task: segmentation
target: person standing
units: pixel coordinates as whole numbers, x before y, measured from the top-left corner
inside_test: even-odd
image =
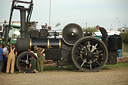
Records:
[[[106,44],[106,40],[108,36],[107,31],[106,32],[105,28],[101,27],[98,25],[96,27],[97,30],[101,30],[100,31],[102,35],[102,38],[101,36],[102,41]]]
[[[4,69],[4,72],[6,72],[7,62],[8,58],[7,53],[8,46],[6,46],[3,48],[4,56],[4,67],[3,65]]]
[[[6,73],[9,73],[10,67],[11,64],[11,69],[10,73],[14,73],[15,61],[15,57],[17,56],[17,52],[15,47],[15,43],[14,45],[12,42],[11,47],[10,46],[7,52],[8,58],[7,64]]]
[[[43,67],[44,63],[43,65],[45,57],[43,56],[43,52],[46,50],[36,46],[34,46],[34,50],[37,54],[38,58],[37,59],[37,68],[38,72],[43,72],[44,70],[43,68],[44,66]],[[33,53],[33,50],[32,52],[29,48],[28,50]]]
[[[3,54],[2,44],[0,44],[0,73],[1,73],[3,65],[3,56],[4,52]]]

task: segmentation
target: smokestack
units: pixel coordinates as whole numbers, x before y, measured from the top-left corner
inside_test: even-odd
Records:
[[[20,9],[20,19],[21,23],[20,21],[21,25],[21,29],[20,34],[21,32],[21,38],[26,38],[26,28],[27,30],[26,25],[26,9],[22,8],[24,9]]]

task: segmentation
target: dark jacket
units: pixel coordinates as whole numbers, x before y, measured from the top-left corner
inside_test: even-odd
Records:
[[[99,28],[102,35],[102,40],[105,41],[106,41],[106,39],[108,35],[106,30],[104,29],[106,28],[101,27]]]

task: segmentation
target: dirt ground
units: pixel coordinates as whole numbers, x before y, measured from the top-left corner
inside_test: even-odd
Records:
[[[18,73],[10,74],[1,73],[0,76],[0,85],[128,85],[128,67],[117,67],[115,68],[104,68],[98,72],[80,72],[76,70],[70,71],[59,70],[51,71],[46,71],[42,73],[29,74],[25,73],[26,74],[22,73]]]

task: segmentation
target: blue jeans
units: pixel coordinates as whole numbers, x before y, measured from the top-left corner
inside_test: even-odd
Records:
[[[2,70],[3,64],[3,60],[0,60],[0,73]]]
[[[33,73],[33,70],[29,69],[31,70],[26,70],[25,73]]]

